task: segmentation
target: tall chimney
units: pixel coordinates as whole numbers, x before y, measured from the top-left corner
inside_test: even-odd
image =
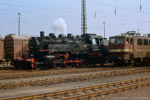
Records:
[[[41,31],[40,33],[40,37],[44,37],[44,31]]]

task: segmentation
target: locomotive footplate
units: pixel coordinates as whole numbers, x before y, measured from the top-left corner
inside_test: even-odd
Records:
[[[78,67],[79,65],[80,64],[84,61],[78,59],[78,58],[74,60],[55,60],[54,63],[54,67],[61,66],[59,65],[63,66],[67,66],[65,67],[70,66],[74,65]]]
[[[62,62],[62,60],[55,60],[54,63],[56,64],[57,63],[61,64]]]
[[[35,62],[35,64],[45,64],[42,62]]]

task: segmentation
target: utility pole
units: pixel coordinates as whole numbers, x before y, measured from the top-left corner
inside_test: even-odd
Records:
[[[138,30],[138,34],[140,29],[136,29]]]
[[[105,22],[103,22],[104,26],[104,39],[105,37]]]
[[[20,37],[20,17],[21,13],[18,13],[18,34]]]
[[[87,33],[87,24],[86,11],[86,0],[82,0],[82,4],[81,7],[82,5],[81,18],[81,33],[82,35]]]

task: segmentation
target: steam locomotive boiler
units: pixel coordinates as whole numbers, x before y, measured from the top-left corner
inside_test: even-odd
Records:
[[[77,66],[81,65],[96,64],[98,63],[102,65],[106,62],[106,58],[108,54],[108,45],[107,40],[95,34],[87,34],[74,36],[71,34],[67,34],[69,35],[65,36],[62,34],[60,34],[57,38],[54,33],[50,33],[49,36],[44,36],[44,32],[40,32],[40,37],[34,37],[30,38],[29,43],[29,54],[31,59],[32,57],[32,68],[43,68],[60,67]]]

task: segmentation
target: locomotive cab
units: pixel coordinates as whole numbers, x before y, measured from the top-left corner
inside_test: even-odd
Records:
[[[109,38],[109,51],[110,61],[116,63],[122,64],[126,63],[130,63],[131,62],[133,58],[134,44],[134,34],[136,33],[132,33],[128,32],[130,33],[123,34],[120,36],[114,36]]]
[[[102,52],[102,48],[104,45],[107,46],[107,40],[102,38],[102,36],[99,36],[95,34],[86,34],[84,35],[83,36],[84,42],[88,47],[88,53],[101,53]]]
[[[103,66],[106,61],[106,58],[108,54],[108,44],[107,39],[106,39],[101,36],[99,36],[95,34],[87,34],[83,35],[84,37],[84,43],[88,46],[86,47],[87,49],[87,58],[88,58],[87,62],[89,63],[93,63],[97,64],[95,63],[100,63],[101,66]]]

